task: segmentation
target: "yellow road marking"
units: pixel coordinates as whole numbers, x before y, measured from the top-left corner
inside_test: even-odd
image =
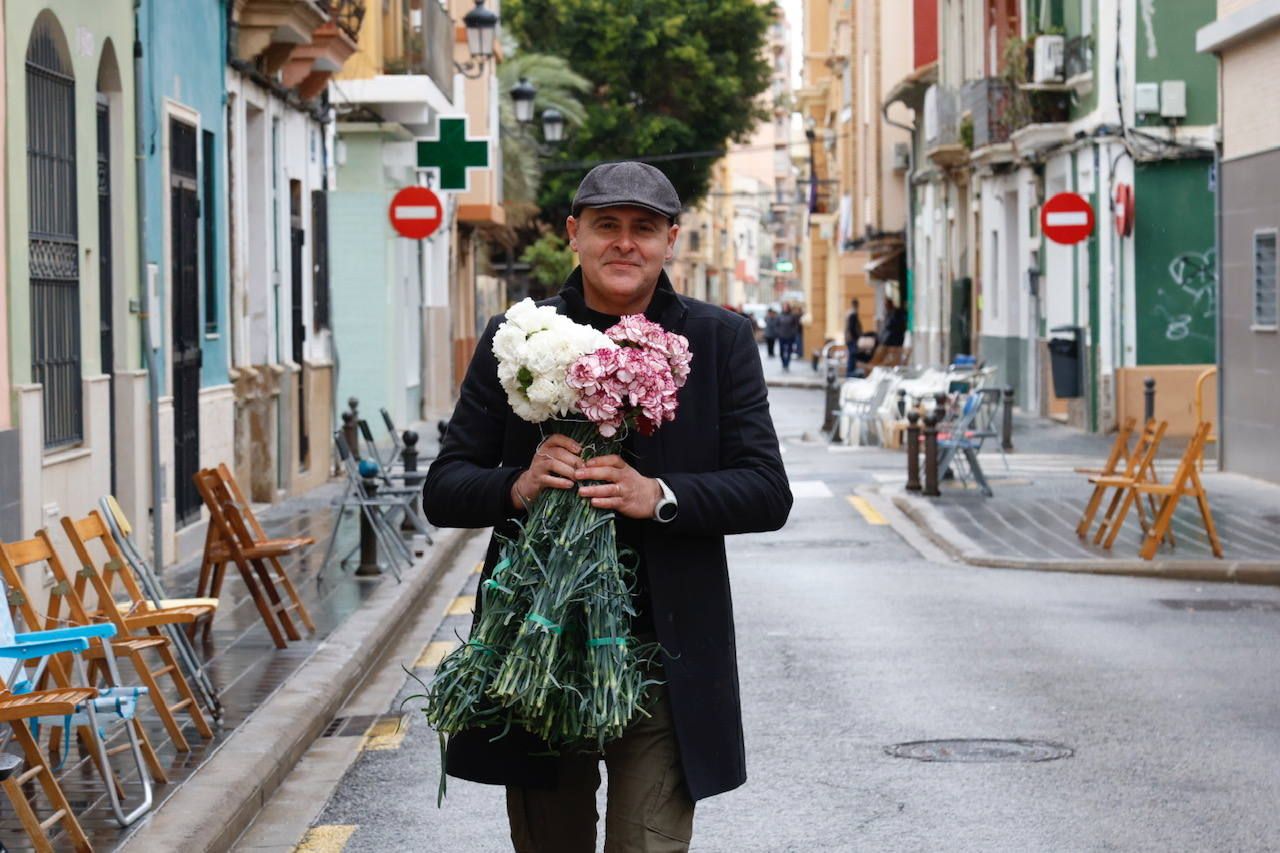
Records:
[[[887,525],[888,523],[884,517],[862,497],[850,495],[847,498],[848,503],[860,514],[868,524],[875,525]]]
[[[482,573],[484,565],[484,561],[479,561],[474,565],[472,572],[474,574],[478,574]]]
[[[454,650],[459,645],[455,640],[430,642],[425,646],[421,654],[415,663],[413,668],[434,668],[438,666],[444,657]]]
[[[446,615],[468,615],[474,610],[475,602],[475,595],[460,595],[451,603],[446,611]]]
[[[294,853],[341,853],[358,827],[357,825],[318,825],[310,828],[298,845],[294,847]]]
[[[390,750],[399,748],[407,732],[409,724],[407,717],[385,717],[375,722],[365,734],[362,749],[367,750]]]

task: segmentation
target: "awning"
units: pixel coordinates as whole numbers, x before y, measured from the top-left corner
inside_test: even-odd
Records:
[[[879,255],[865,265],[864,269],[868,277],[883,280],[897,280],[897,261],[904,253],[906,248],[902,245],[898,245]]]

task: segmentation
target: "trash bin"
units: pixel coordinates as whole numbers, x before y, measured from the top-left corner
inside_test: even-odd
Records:
[[[1048,341],[1054,395],[1059,398],[1078,398],[1082,395],[1080,342],[1078,338],[1053,338]]]

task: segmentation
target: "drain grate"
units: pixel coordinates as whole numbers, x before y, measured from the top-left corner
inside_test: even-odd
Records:
[[[1280,602],[1254,599],[1158,599],[1159,603],[1170,609],[1191,612],[1199,611],[1210,612],[1235,612],[1246,611],[1275,613],[1280,611]]]
[[[363,736],[373,724],[384,715],[370,714],[364,715],[340,716],[333,718],[323,731],[320,737],[356,737]]]
[[[951,739],[909,742],[885,747],[885,751],[889,756],[929,762],[970,763],[1023,763],[1048,761],[1071,757],[1074,753],[1073,749],[1065,745],[1044,741],[1016,739]]]

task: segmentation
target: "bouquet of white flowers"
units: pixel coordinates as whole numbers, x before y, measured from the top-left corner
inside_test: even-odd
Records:
[[[503,541],[498,562],[480,589],[482,608],[467,642],[444,659],[426,693],[428,722],[440,733],[442,750],[447,736],[471,727],[519,725],[556,747],[596,747],[619,736],[644,706],[650,681],[645,671],[658,649],[638,645],[630,633],[636,555],[618,549],[613,512],[594,508],[573,489],[545,489],[529,505],[516,539]],[[582,447],[582,460],[618,453],[628,429],[648,435],[675,416],[677,392],[687,379],[691,357],[686,340],[639,315],[627,316],[604,334],[526,299],[509,310],[493,341],[499,379],[517,416],[538,424],[552,420]]]

